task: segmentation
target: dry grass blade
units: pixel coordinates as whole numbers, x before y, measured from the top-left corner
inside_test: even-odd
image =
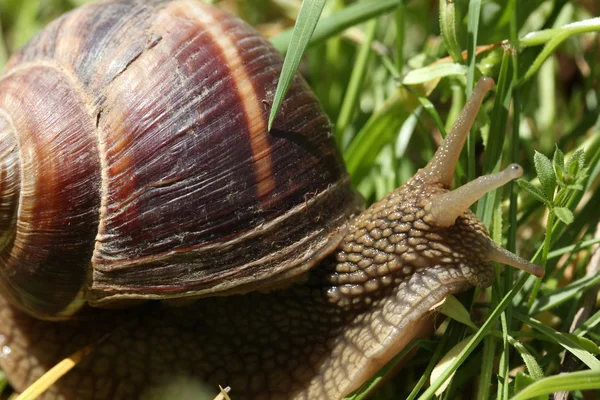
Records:
[[[231,388],[228,386],[224,388],[220,386],[219,385],[220,393],[213,399],[216,400],[230,400],[230,398],[228,395],[229,391],[230,393]]]
[[[61,361],[48,371],[13,400],[32,400],[38,398],[56,382],[72,369],[83,359],[89,354],[102,342],[108,337],[109,334],[105,335],[97,341],[86,346]]]

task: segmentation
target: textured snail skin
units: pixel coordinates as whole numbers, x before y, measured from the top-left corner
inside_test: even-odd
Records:
[[[281,61],[256,33],[236,19],[211,7],[188,1],[159,2],[117,1],[84,8],[57,21],[15,57],[8,75],[0,79],[0,219],[2,252],[0,282],[0,365],[16,390],[22,391],[61,359],[94,342],[94,351],[42,396],[46,399],[85,399],[183,398],[164,387],[201,387],[212,397],[220,386],[230,386],[232,399],[339,399],[358,388],[413,338],[426,335],[432,327],[431,310],[450,294],[493,282],[492,259],[520,267],[540,276],[544,272],[493,244],[481,222],[467,208],[476,200],[460,191],[449,191],[458,156],[485,94],[494,86],[490,78],[481,79],[458,121],[429,164],[396,191],[358,215],[362,200],[350,186],[324,115],[299,78],[292,87],[275,131],[264,132],[267,111],[249,112],[259,102],[244,99],[270,98]],[[180,103],[177,80],[192,76],[196,70],[217,74],[216,85],[230,85],[223,95],[224,109],[187,121],[196,111]],[[202,207],[170,210],[169,205],[186,198],[185,186],[216,170],[217,177],[202,184],[218,186],[241,173],[235,192],[208,191],[206,195],[218,211],[203,225],[211,234],[195,243],[197,216],[206,216]],[[157,301],[122,310],[75,310],[79,303],[103,304],[115,299],[138,301],[145,299],[216,294],[179,308]],[[523,173],[515,164],[468,187],[489,190]],[[180,154],[188,144],[193,154],[211,155],[200,173],[172,178],[170,171],[185,171],[196,166]],[[176,114],[188,122],[161,138],[166,144],[141,133],[156,126],[170,127]],[[39,88],[59,94],[57,101],[21,95]],[[200,130],[203,120],[215,121],[216,139]],[[203,69],[195,64],[203,51],[216,61]],[[52,157],[56,152],[72,166],[63,172]],[[73,317],[70,321],[43,322],[31,315],[49,318]],[[133,44],[121,46],[114,36],[130,36]],[[141,175],[132,166],[159,174],[152,179]],[[159,114],[135,113],[134,109],[157,108]],[[257,85],[244,79],[244,71],[258,77]],[[192,85],[188,90],[212,91],[211,87]],[[197,41],[206,41],[195,53],[189,45]],[[166,74],[181,67],[191,75]],[[63,105],[67,106],[59,119],[53,111]],[[159,193],[175,196],[161,204]],[[178,234],[163,237],[167,226]],[[16,267],[25,267],[25,275],[15,275]],[[223,163],[237,172],[226,175]],[[45,124],[51,129],[33,135]],[[142,247],[125,245],[137,239]],[[147,145],[151,154],[136,151]],[[205,135],[207,144],[194,146]],[[42,166],[32,162],[41,154]],[[91,259],[93,272],[84,271]],[[186,62],[169,64],[181,56]],[[197,258],[207,251],[213,258]],[[93,58],[98,67],[86,67]]]

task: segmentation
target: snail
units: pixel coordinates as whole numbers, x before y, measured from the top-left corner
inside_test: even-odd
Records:
[[[493,87],[493,80],[482,77],[453,128],[429,163],[405,184],[363,212],[363,199],[352,187],[326,117],[302,78],[296,76],[271,131],[266,131],[267,116],[282,63],[280,55],[260,35],[241,20],[214,7],[190,0],[112,0],[82,7],[57,19],[12,57],[0,81],[0,365],[16,390],[23,390],[51,366],[75,350],[103,338],[91,354],[43,395],[49,399],[133,399],[148,395],[165,383],[184,379],[207,387],[230,386],[233,399],[338,399],[355,390],[411,340],[429,333],[431,309],[449,295],[476,286],[487,287],[494,279],[494,260],[542,276],[543,270],[496,245],[468,207],[485,193],[523,174],[516,163],[497,174],[481,177],[453,191],[449,191],[459,154],[485,94]]]

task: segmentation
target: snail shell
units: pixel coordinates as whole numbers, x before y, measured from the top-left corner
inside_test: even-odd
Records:
[[[56,20],[12,58],[0,84],[0,204],[2,236],[0,259],[0,291],[26,311],[41,318],[63,318],[73,314],[88,302],[95,306],[126,299],[164,298],[244,292],[284,281],[305,272],[340,242],[339,227],[362,206],[360,196],[352,189],[326,117],[301,77],[294,80],[272,132],[266,130],[267,116],[281,66],[281,57],[260,34],[230,15],[196,1],[116,1],[85,6]]]

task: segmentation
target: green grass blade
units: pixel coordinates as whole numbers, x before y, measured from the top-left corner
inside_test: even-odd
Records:
[[[500,170],[502,158],[502,151],[506,134],[506,127],[508,120],[512,97],[512,53],[506,50],[502,60],[493,109],[489,119],[496,122],[490,126],[486,149],[486,156],[484,161],[483,174],[489,174]],[[493,211],[498,191],[494,190],[486,194],[477,204],[477,209],[476,213],[488,228],[492,220]]]
[[[589,318],[579,327],[572,333],[579,336],[582,336],[586,334],[591,329],[592,329],[599,324],[600,324],[600,310],[599,310]]]
[[[446,346],[449,340],[449,335],[444,335],[437,344],[428,364],[425,370],[406,399],[407,400],[414,400],[423,387],[427,382],[432,370],[437,365],[438,361],[441,357],[443,352],[446,350]]]
[[[368,1],[358,2],[323,19],[318,23],[308,44],[310,45],[324,41],[328,38],[336,35],[347,28],[384,14],[397,8],[402,4],[402,0],[370,0]],[[280,52],[285,53],[292,38],[293,30],[289,29],[274,37],[271,42]]]
[[[454,1],[452,0],[439,0],[440,10],[440,30],[448,53],[455,62],[461,62],[462,60],[461,48],[458,42],[456,32],[456,17]]]
[[[377,28],[377,19],[374,19],[367,23],[365,40],[361,45],[355,61],[351,76],[336,124],[336,130],[338,138],[338,143],[342,143],[341,139],[344,132],[350,123],[354,111],[359,100],[359,93],[366,75],[365,71],[369,62],[371,51],[371,46],[374,39]]]
[[[478,35],[480,14],[481,14],[481,0],[471,0],[469,3],[469,7],[467,28],[468,38],[468,62],[467,85],[467,95],[470,95],[475,83],[475,73],[476,57],[475,50],[477,46]]]
[[[524,400],[543,395],[547,395],[555,392],[564,391],[600,389],[600,371],[580,371],[570,373],[562,374],[542,379],[530,385],[515,395],[511,400]]]
[[[543,372],[541,368],[536,359],[522,343],[511,336],[508,336],[509,343],[519,352],[524,362],[531,377],[536,380],[542,379],[544,377]]]
[[[512,42],[510,43],[519,49],[521,49],[528,47],[541,45],[549,42],[553,39],[566,33],[570,36],[585,33],[600,31],[600,17],[597,17],[571,23],[559,28],[547,29],[529,33],[525,37],[519,38],[516,43]]]
[[[403,123],[408,117],[419,105],[418,99],[412,93],[401,87],[393,95],[388,98],[383,106],[379,111],[372,115],[364,126],[359,132],[346,150],[344,155],[347,169],[356,185],[368,172],[369,166],[373,164],[375,158],[384,145],[391,142],[397,135]]]
[[[467,345],[454,360],[439,378],[432,382],[430,386],[419,398],[419,400],[425,400],[432,399],[438,389],[466,359],[475,349],[479,343],[483,340],[492,328],[497,322],[501,314],[511,302],[512,299],[523,286],[529,276],[523,275],[515,284],[489,316],[485,322],[472,338]]]
[[[566,25],[560,28],[548,30],[538,35],[529,35],[519,41],[519,46],[523,46],[526,43],[533,43],[542,38],[548,39],[544,48],[531,65],[521,80],[521,84],[530,79],[540,69],[544,62],[555,50],[562,42],[571,36],[578,34],[589,32],[596,32],[600,31],[600,17],[590,19]],[[535,40],[530,39],[534,36]]]
[[[574,297],[579,295],[587,289],[600,283],[600,275],[594,275],[582,278],[571,283],[564,287],[555,290],[548,294],[541,296],[534,301],[530,310],[530,314],[533,315],[556,307]]]
[[[423,96],[418,96],[419,100],[425,111],[431,116],[435,123],[437,128],[440,130],[441,135],[445,138],[447,133],[444,125],[438,113],[433,104],[430,100]]]
[[[483,341],[483,349],[481,363],[480,362],[481,368],[479,376],[479,383],[476,398],[478,400],[486,400],[490,398],[490,385],[493,374],[494,362],[489,360],[494,360],[496,349],[496,343],[493,337],[488,336]]]
[[[359,388],[343,399],[346,400],[361,400],[366,398],[370,393],[381,381],[396,365],[400,361],[414,348],[419,346],[424,343],[429,342],[428,340],[420,339],[414,339],[399,353],[382,368],[378,372],[375,376],[366,382]]]
[[[2,394],[8,385],[8,379],[6,375],[3,371],[0,370],[0,395],[2,395]]]
[[[406,32],[405,9],[403,6],[403,0],[401,0],[401,6],[396,10],[395,15],[395,25],[396,29],[395,48],[396,52],[395,57],[395,64],[396,70],[401,73],[404,65],[404,56],[405,36]]]
[[[586,350],[577,342],[572,338],[557,331],[547,326],[536,320],[518,312],[514,311],[514,317],[518,319],[522,322],[530,326],[534,329],[543,334],[570,352],[590,368],[600,373],[600,361],[594,357],[591,353]]]
[[[303,54],[317,24],[324,6],[326,0],[303,0],[301,8],[294,29],[291,39],[289,49],[284,61],[269,117],[268,128],[270,130],[291,83],[295,75]]]
[[[548,253],[548,259],[556,258],[561,256],[566,253],[574,251],[578,251],[590,247],[595,244],[600,243],[600,238],[595,238],[577,243],[573,245],[566,246],[562,248],[554,250]]]
[[[470,96],[475,84],[475,69],[476,57],[475,50],[477,46],[479,22],[481,11],[481,0],[472,0],[469,2],[467,27],[468,41],[467,45],[468,55],[468,66],[466,92],[468,97]],[[475,179],[475,161],[476,157],[475,148],[476,136],[470,133],[467,138],[467,161],[468,165],[467,172],[468,181]]]

